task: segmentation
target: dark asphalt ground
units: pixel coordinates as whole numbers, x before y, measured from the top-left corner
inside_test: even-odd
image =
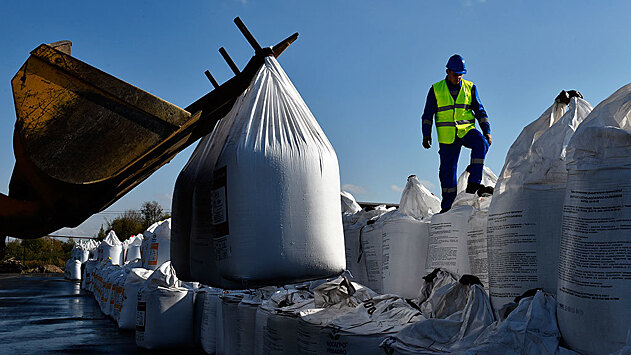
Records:
[[[120,331],[114,321],[102,314],[92,294],[80,289],[80,282],[65,280],[61,274],[0,274],[0,354],[43,354],[54,353],[88,354],[169,353],[203,353],[200,349],[172,349],[159,352],[139,349],[135,346],[134,331]]]

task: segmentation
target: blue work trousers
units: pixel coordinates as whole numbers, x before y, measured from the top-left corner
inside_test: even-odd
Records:
[[[441,209],[450,209],[455,199],[457,192],[457,167],[460,151],[462,146],[471,149],[471,162],[468,169],[470,174],[468,180],[469,183],[481,184],[484,160],[489,147],[487,139],[476,129],[472,129],[462,138],[455,137],[455,141],[451,144],[440,144],[439,154],[440,158],[440,163],[439,178],[441,183],[442,193]]]

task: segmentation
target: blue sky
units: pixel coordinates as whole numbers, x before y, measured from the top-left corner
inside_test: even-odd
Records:
[[[342,186],[362,201],[397,202],[408,175],[416,173],[428,188],[439,195],[437,146],[428,151],[421,147],[420,118],[429,86],[444,77],[444,66],[449,56],[459,52],[466,60],[469,73],[464,77],[478,85],[480,97],[487,110],[492,127],[493,141],[486,164],[499,175],[508,149],[523,127],[540,116],[561,89],[578,89],[593,106],[629,81],[631,53],[627,26],[631,3],[623,1],[509,1],[489,0],[425,1],[229,1],[59,1],[0,2],[0,191],[6,194],[14,161],[11,139],[15,117],[10,81],[32,50],[40,44],[66,39],[73,41],[73,56],[183,108],[212,89],[203,72],[208,68],[220,83],[230,78],[232,73],[216,50],[223,45],[241,68],[253,53],[231,20],[240,15],[262,46],[271,45],[297,31],[301,37],[278,59],[336,149],[339,160]],[[156,200],[169,210],[175,180],[195,146],[180,153],[175,159],[110,208],[76,229],[59,231],[64,234],[93,235],[105,218],[114,218],[117,211],[139,208],[143,201]],[[460,172],[467,166],[469,151],[463,149],[459,166]]]

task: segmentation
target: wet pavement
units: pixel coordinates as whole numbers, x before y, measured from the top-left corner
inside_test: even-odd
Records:
[[[61,274],[0,274],[0,354],[84,353],[88,354],[109,353],[123,354],[132,353],[157,353],[136,348],[134,331],[122,331],[118,329],[116,323],[101,312],[91,293],[80,289],[80,282],[65,280]],[[170,349],[163,353],[176,353],[180,351],[188,353],[204,353],[199,349]]]

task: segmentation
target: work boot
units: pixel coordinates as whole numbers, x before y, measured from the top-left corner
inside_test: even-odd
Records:
[[[466,188],[465,192],[470,194],[474,194],[481,188],[479,187],[483,187],[484,186],[478,183],[469,182]]]
[[[491,196],[494,192],[494,187],[488,186],[480,185],[480,187],[477,191],[478,196],[483,197]]]

